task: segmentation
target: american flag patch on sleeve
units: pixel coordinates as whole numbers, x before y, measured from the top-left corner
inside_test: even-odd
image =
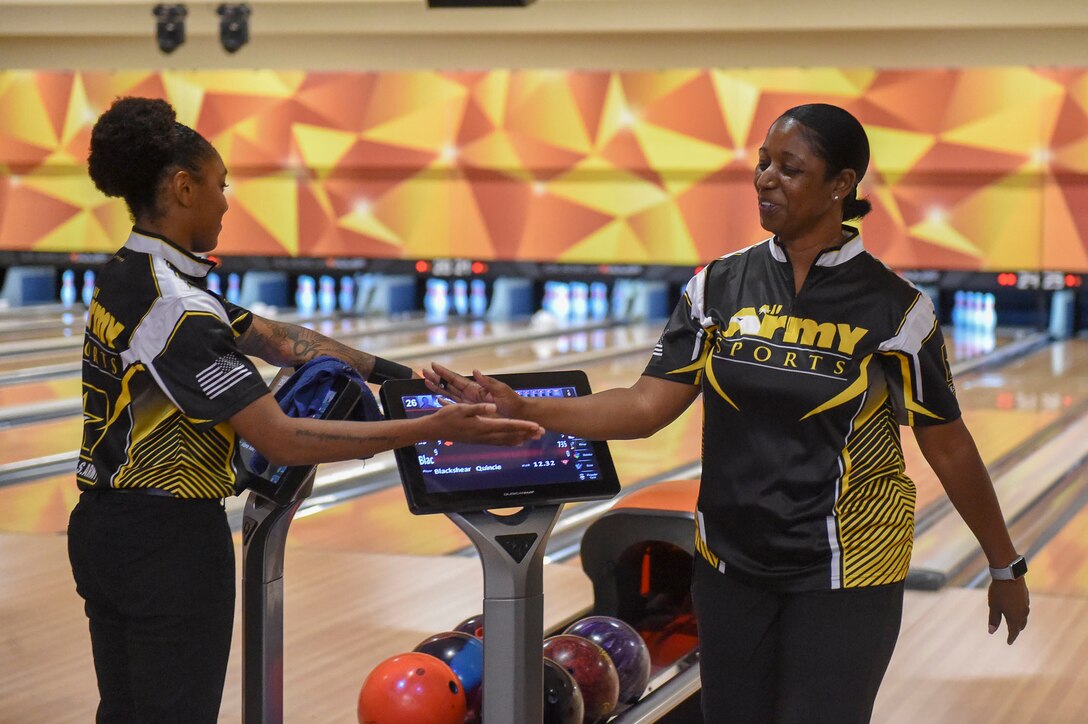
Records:
[[[210,365],[196,375],[196,379],[201,389],[209,399],[214,399],[251,374],[251,370],[236,353],[229,353],[218,358]]]

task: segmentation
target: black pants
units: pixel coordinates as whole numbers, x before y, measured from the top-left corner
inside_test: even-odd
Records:
[[[703,711],[706,722],[738,724],[861,724],[869,722],[877,692],[895,646],[901,622],[904,587],[902,583],[867,588],[791,593],[766,591],[748,586],[720,573],[697,554],[693,579],[693,600],[699,628]]]
[[[85,601],[100,696],[97,721],[148,724],[153,722],[214,723],[218,717],[232,635],[235,596],[234,547],[222,503],[217,500],[190,501],[164,497],[104,491],[83,493],[71,515],[68,530],[69,554],[78,593]]]

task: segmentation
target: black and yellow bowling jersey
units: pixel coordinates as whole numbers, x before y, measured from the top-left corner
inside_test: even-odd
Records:
[[[898,425],[940,424],[957,419],[959,412],[938,320],[928,297],[865,251],[859,235],[818,257],[799,293],[795,294],[792,267],[782,248],[772,239],[715,260],[690,280],[660,339],[644,374],[701,386],[704,400],[703,467],[697,514],[696,547],[719,571],[765,587],[786,591],[848,588],[898,582],[906,577],[913,540],[915,489],[905,470]]]
[[[237,349],[236,338],[253,322],[250,313],[203,289],[202,281],[213,265],[164,239],[135,229],[125,244],[99,272],[86,328],[82,363],[84,429],[76,480],[80,488],[156,488],[182,498],[216,498],[233,495],[238,464],[238,438],[226,419],[267,392],[267,387],[251,361]]]

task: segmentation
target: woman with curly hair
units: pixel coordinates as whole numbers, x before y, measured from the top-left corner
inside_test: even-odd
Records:
[[[216,248],[228,204],[225,194],[227,170],[219,154],[201,134],[177,121],[174,109],[162,99],[122,98],[100,117],[92,132],[88,173],[103,194],[124,198],[135,224],[124,246],[100,270],[89,310],[83,356],[84,433],[76,476],[81,496],[71,515],[68,532],[70,558],[79,595],[84,598],[101,701],[98,722],[216,722],[231,642],[235,595],[235,553],[222,499],[233,494],[239,471],[239,441],[244,438],[266,458],[280,465],[299,465],[363,457],[423,440],[441,438],[491,444],[516,444],[543,433],[537,424],[496,417],[493,405],[453,405],[414,421],[347,422],[288,417],[280,408],[247,354],[279,366],[299,366],[318,356],[338,357],[371,381],[413,375],[409,368],[349,347],[307,329],[260,317],[206,290],[205,277],[215,265],[202,256]]]

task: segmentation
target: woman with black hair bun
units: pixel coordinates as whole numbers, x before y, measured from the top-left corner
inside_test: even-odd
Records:
[[[478,371],[469,379],[436,364],[423,372],[429,386],[461,401],[494,402],[500,413],[590,440],[647,437],[678,417],[701,393],[704,399],[702,472],[697,506],[692,596],[698,623],[703,710],[706,722],[840,724],[867,723],[898,636],[914,531],[915,488],[906,473],[898,426],[911,425],[921,450],[990,561],[989,632],[994,633],[1004,618],[1010,645],[1028,623],[1026,563],[1012,544],[992,483],[960,414],[932,301],[866,251],[858,228],[842,222],[864,216],[872,207],[856,193],[869,162],[869,145],[863,126],[846,110],[821,103],[787,109],[771,126],[758,152],[754,181],[761,224],[773,237],[711,262],[688,283],[642,376],[633,385],[574,399],[528,399]]]
[[[69,554],[78,593],[85,601],[100,697],[97,722],[148,722],[209,723],[217,721],[231,641],[235,595],[234,547],[222,500],[235,493],[240,438],[277,465],[302,465],[358,458],[433,438],[512,446],[543,433],[537,424],[496,417],[493,405],[450,405],[430,416],[410,421],[339,422],[286,416],[247,355],[287,368],[326,355],[345,361],[369,382],[413,375],[410,368],[346,346],[306,328],[260,317],[205,290],[204,278],[215,265],[202,256],[216,248],[226,210],[227,169],[213,146],[195,130],[177,122],[174,109],[162,99],[122,98],[101,116],[92,131],[88,173],[103,194],[124,198],[135,224],[124,246],[99,270],[83,346],[83,436],[76,478],[81,494],[68,526]]]

